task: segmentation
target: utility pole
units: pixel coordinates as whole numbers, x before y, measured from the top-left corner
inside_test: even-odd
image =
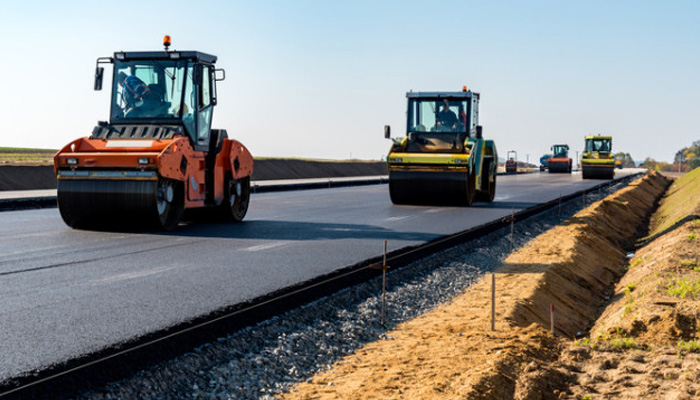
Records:
[[[526,154],[526,163],[529,164],[529,154]]]

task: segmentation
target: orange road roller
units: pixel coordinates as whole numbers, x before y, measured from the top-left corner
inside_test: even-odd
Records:
[[[244,145],[228,137],[226,130],[211,128],[213,110],[217,102],[216,82],[225,79],[225,70],[215,68],[217,57],[197,51],[169,51],[170,38],[165,36],[165,51],[117,52],[111,57],[97,58],[94,90],[102,90],[104,64],[113,64],[110,119],[97,124],[90,136],[78,139],[63,147],[54,157],[54,168],[57,178],[58,208],[65,223],[74,228],[99,228],[115,224],[128,227],[141,226],[170,231],[177,226],[185,210],[208,208],[223,220],[242,221],[247,212],[250,196],[250,180],[253,170],[253,157]]]

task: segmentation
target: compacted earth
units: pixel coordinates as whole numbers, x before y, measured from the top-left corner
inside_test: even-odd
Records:
[[[493,274],[487,274],[465,292],[433,310],[391,329],[383,340],[371,342],[305,382],[297,384],[279,398],[290,399],[542,399],[688,399],[700,397],[700,306],[696,300],[700,292],[700,169],[672,181],[654,172],[632,183],[628,187],[588,207],[511,254]],[[492,330],[492,287],[495,277],[495,326]]]

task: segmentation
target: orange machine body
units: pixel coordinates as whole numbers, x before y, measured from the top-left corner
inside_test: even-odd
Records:
[[[222,147],[215,157],[213,187],[209,190],[213,191],[213,204],[206,204],[206,193],[208,189],[205,183],[206,160],[207,152],[194,150],[186,136],[176,136],[171,139],[144,140],[140,139],[124,140],[92,139],[88,137],[75,140],[58,151],[54,158],[54,170],[60,180],[59,170],[84,171],[83,175],[72,176],[68,179],[91,179],[95,176],[89,172],[106,171],[122,172],[122,174],[102,175],[100,179],[133,179],[156,180],[160,177],[180,181],[185,185],[185,208],[196,208],[208,205],[220,205],[224,195],[224,179],[227,173],[235,180],[251,176],[253,171],[253,157],[245,146],[236,140],[223,139]],[[156,175],[140,177],[128,175],[127,171],[155,171]]]

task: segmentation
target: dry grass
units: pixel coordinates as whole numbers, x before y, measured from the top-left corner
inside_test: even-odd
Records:
[[[57,151],[52,149],[15,148],[9,147],[0,147],[0,165],[19,165],[23,166],[28,165],[53,165],[53,157]]]

